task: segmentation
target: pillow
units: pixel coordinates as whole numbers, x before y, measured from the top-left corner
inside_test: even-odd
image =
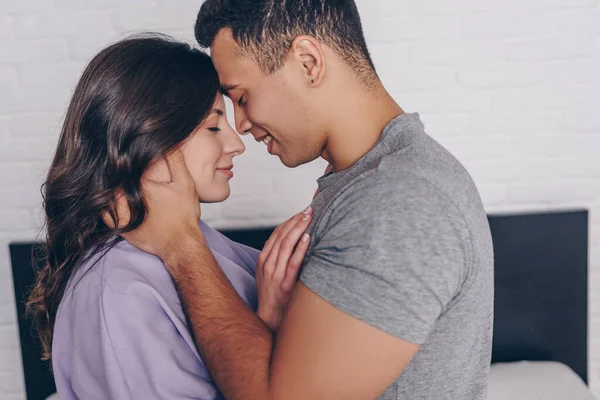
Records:
[[[493,364],[491,368],[488,387],[488,400],[596,400],[580,377],[567,366],[557,362],[537,362],[521,361],[523,362]]]

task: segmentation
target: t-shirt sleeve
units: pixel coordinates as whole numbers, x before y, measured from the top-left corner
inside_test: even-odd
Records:
[[[96,360],[102,366],[107,385],[105,398],[134,399],[196,399],[205,400],[218,398],[218,392],[197,354],[194,345],[180,335],[182,322],[160,295],[152,287],[141,282],[135,282],[129,285],[106,285],[102,291],[99,303],[101,360]]]
[[[342,311],[396,337],[418,344],[423,344],[440,316],[458,293],[468,269],[469,237],[463,217],[447,196],[421,178],[409,176],[399,180],[373,180],[356,183],[336,200],[325,215],[322,233],[305,261],[300,280],[312,291]]]

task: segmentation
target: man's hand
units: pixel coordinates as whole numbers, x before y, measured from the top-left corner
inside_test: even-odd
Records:
[[[256,271],[256,280],[259,300],[257,314],[274,333],[278,330],[297,279],[298,273],[309,245],[309,235],[304,233],[310,223],[312,216],[312,209],[309,207],[303,212],[291,218],[276,228],[259,255]]]
[[[148,177],[142,178],[142,188],[148,210],[146,218],[140,227],[134,231],[123,235],[124,238],[137,247],[149,253],[156,255],[166,262],[174,245],[178,245],[190,238],[197,242],[202,236],[198,223],[201,213],[200,206],[194,182],[187,168],[182,151],[178,149],[166,157],[166,163],[170,176],[170,182],[158,182]]]

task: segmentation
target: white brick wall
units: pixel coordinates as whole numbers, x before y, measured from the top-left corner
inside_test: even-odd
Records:
[[[600,396],[600,119],[597,109],[600,103],[600,7],[597,0],[357,0],[374,60],[384,82],[405,110],[421,112],[429,133],[449,148],[466,164],[479,186],[488,211],[541,210],[585,206],[591,210],[590,376],[593,390]],[[7,243],[13,240],[34,238],[41,224],[39,187],[50,158],[70,91],[87,60],[99,49],[123,34],[141,29],[155,29],[193,42],[192,26],[201,0],[179,0],[176,7],[168,0],[2,0],[0,10],[0,400],[24,399]],[[204,207],[203,215],[218,228],[274,224],[306,206],[323,165],[318,162],[291,172],[266,155],[262,146],[248,140],[248,152],[239,160],[232,199],[223,204]]]

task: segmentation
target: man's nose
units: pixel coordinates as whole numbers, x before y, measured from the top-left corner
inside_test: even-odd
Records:
[[[236,123],[236,128],[237,132],[241,135],[245,135],[249,134],[252,127],[252,124],[247,117],[245,113],[241,108],[237,108],[235,111]]]

